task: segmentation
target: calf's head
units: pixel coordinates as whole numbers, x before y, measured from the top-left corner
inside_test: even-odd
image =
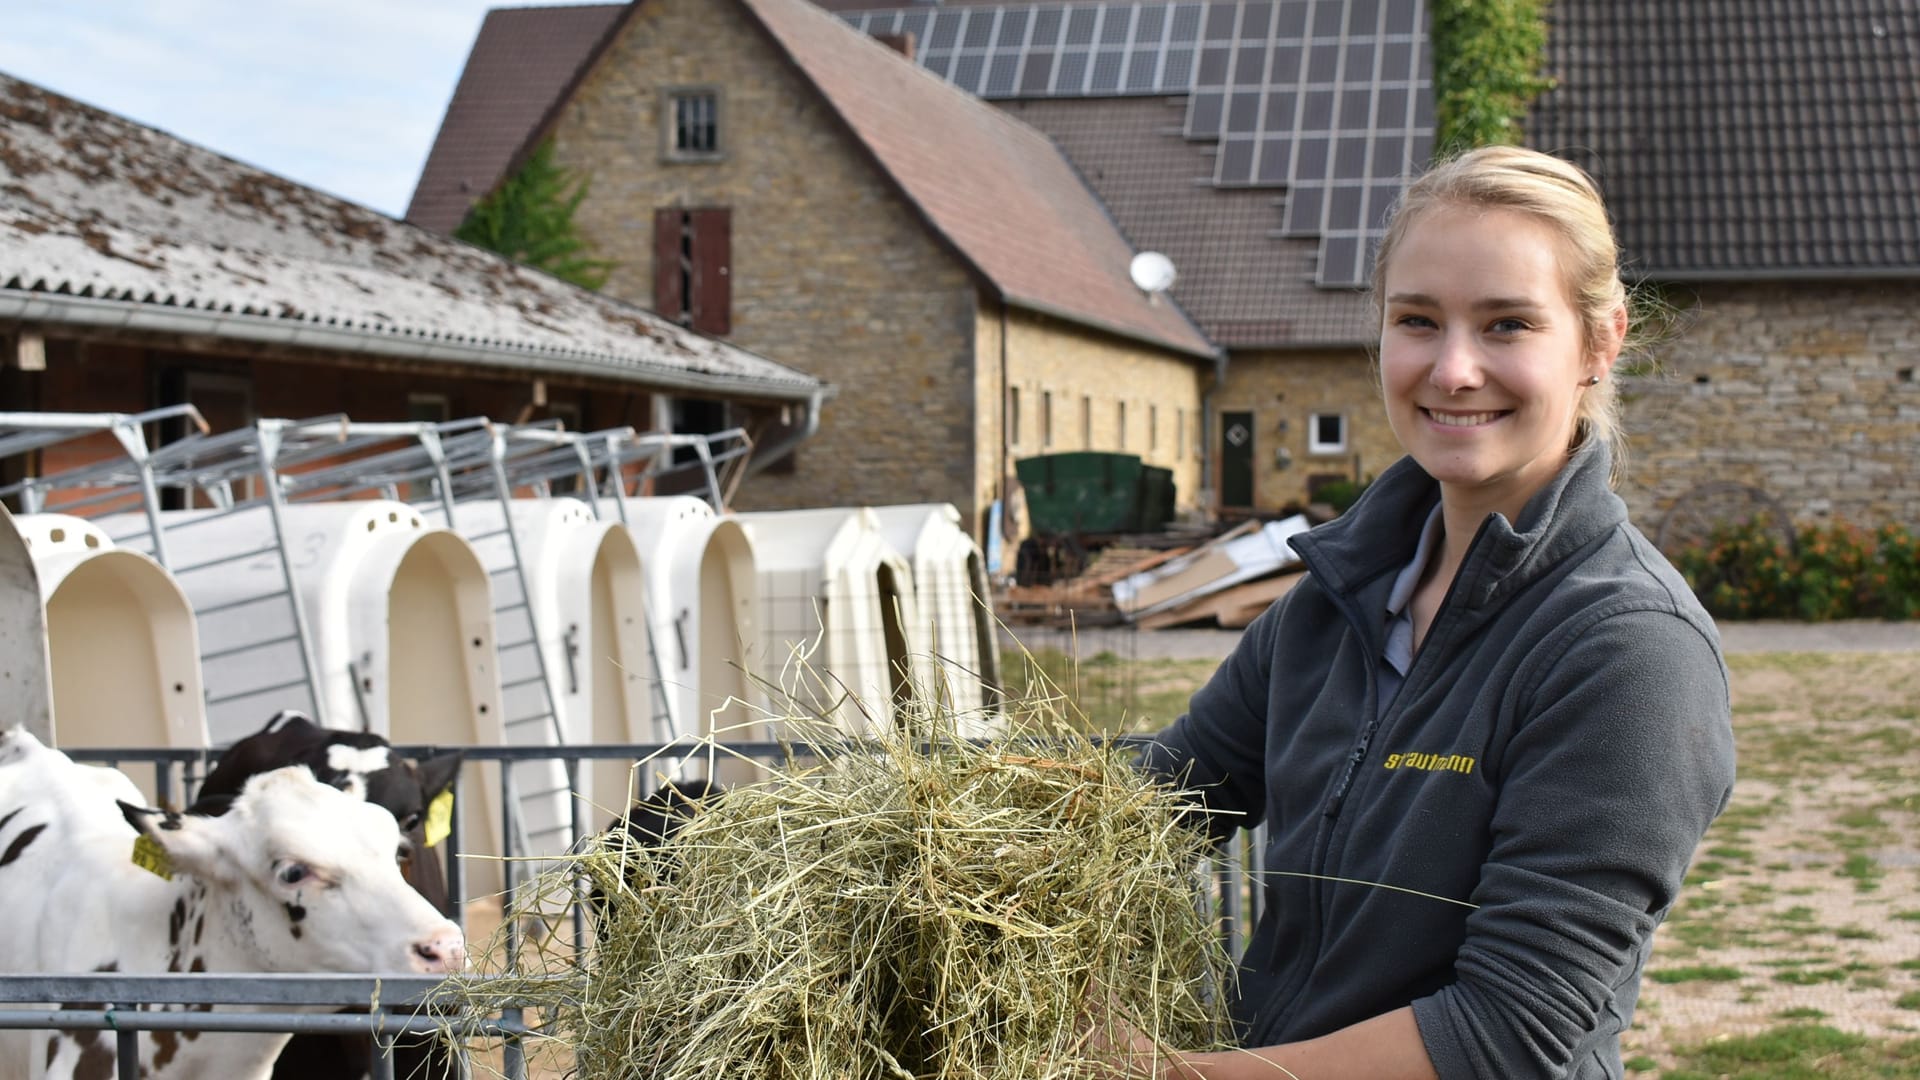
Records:
[[[165,851],[174,871],[190,875],[206,886],[216,925],[264,971],[354,971],[444,974],[464,969],[466,956],[461,932],[404,881],[398,867],[407,845],[391,813],[319,781],[305,767],[289,767],[251,776],[222,815],[180,814],[121,805],[128,822]]]

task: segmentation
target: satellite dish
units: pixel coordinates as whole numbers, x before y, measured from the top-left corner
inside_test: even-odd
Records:
[[[1158,252],[1148,251],[1135,255],[1131,261],[1129,270],[1132,281],[1140,289],[1149,294],[1157,294],[1165,291],[1173,285],[1177,277],[1174,265],[1168,257]]]

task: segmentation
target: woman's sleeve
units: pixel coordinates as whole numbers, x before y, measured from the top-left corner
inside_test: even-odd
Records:
[[[1195,793],[1207,813],[1206,828],[1217,839],[1226,839],[1235,829],[1257,825],[1265,809],[1264,763],[1275,640],[1287,606],[1301,590],[1295,589],[1260,615],[1249,626],[1234,650],[1190,701],[1188,712],[1155,736],[1140,756],[1143,767],[1175,785]]]
[[[1709,632],[1671,611],[1630,610],[1598,614],[1590,624],[1567,627],[1563,638],[1519,684],[1515,733],[1497,763],[1499,791],[1490,826],[1490,854],[1478,881],[1452,985],[1413,1004],[1423,1039],[1441,1078],[1562,1076],[1596,1032],[1623,1027],[1627,1018],[1606,1015],[1622,986],[1637,977],[1653,931],[1675,900],[1691,857],[1711,822],[1727,804],[1735,775],[1727,672]]]

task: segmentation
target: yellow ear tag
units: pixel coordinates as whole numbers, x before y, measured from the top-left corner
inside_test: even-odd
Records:
[[[424,835],[426,846],[430,848],[436,846],[450,834],[454,801],[454,796],[452,790],[447,790],[435,797],[429,805],[424,824]]]
[[[131,859],[134,864],[166,880],[172,880],[173,874],[169,855],[163,846],[144,833],[135,838]]]

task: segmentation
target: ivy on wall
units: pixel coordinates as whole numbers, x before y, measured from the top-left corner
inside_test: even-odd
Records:
[[[615,262],[592,258],[590,245],[579,232],[572,218],[589,191],[586,177],[578,178],[554,162],[551,141],[542,143],[515,174],[474,205],[454,233],[455,237],[581,286],[595,290],[604,284]]]
[[[1522,139],[1521,122],[1535,96],[1554,85],[1543,73],[1547,30],[1543,15],[1549,0],[1430,0],[1430,12],[1436,106],[1436,156],[1442,158],[1479,145],[1516,144]]]

